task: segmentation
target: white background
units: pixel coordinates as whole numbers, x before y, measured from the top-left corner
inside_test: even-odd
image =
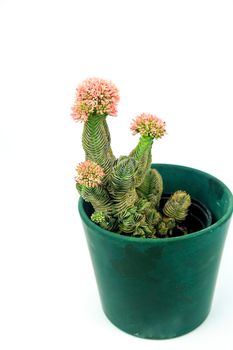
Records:
[[[231,121],[233,114],[233,2],[229,0],[190,0],[132,1],[76,0],[0,1],[0,178],[0,350],[15,349],[67,349],[71,350],[83,348],[120,349],[201,349],[205,346],[223,346],[223,340],[227,342],[227,349],[233,341],[233,301],[232,254],[233,232],[231,227],[226,244],[211,314],[204,324],[190,334],[173,340],[159,341],[144,340],[125,334],[110,324],[102,312],[83,231],[77,210],[77,195],[74,182],[74,170],[77,163],[83,160],[81,141],[82,125],[71,121],[70,112],[76,86],[84,79],[93,76],[111,80],[118,86],[121,94],[118,117],[108,119],[112,135],[112,144],[116,155],[127,154],[136,143],[139,137],[130,135],[129,127],[132,117],[143,112],[154,113],[167,122],[168,134],[153,147],[153,162],[160,162],[181,164],[198,168],[217,176],[232,189],[232,126]]]

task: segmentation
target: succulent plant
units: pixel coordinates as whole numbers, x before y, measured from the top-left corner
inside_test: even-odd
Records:
[[[190,195],[183,191],[179,190],[172,194],[162,209],[160,203],[163,191],[163,180],[157,169],[151,169],[152,156],[151,152],[154,141],[163,137],[166,132],[166,124],[154,115],[144,113],[138,116],[133,120],[130,128],[133,134],[140,134],[139,142],[129,154],[116,159],[111,148],[111,138],[106,119],[108,115],[116,116],[119,99],[119,91],[112,82],[101,79],[92,78],[84,81],[76,90],[76,95],[71,114],[74,120],[84,122],[82,142],[86,160],[78,165],[76,169],[76,188],[85,201],[90,202],[94,210],[91,220],[103,228],[121,234],[147,238],[172,237],[174,230],[180,227],[180,223],[185,220],[191,201]],[[183,228],[180,232],[186,234],[187,230]]]

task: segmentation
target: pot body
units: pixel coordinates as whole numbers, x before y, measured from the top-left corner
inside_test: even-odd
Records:
[[[166,339],[182,335],[192,330],[204,321],[210,310],[218,271],[225,240],[232,212],[233,204],[232,194],[224,184],[213,176],[195,169],[181,166],[165,164],[151,165],[158,170],[164,179],[164,192],[173,192],[179,189],[185,190],[194,198],[200,201],[211,211],[213,218],[213,224],[200,231],[186,236],[162,239],[146,239],[124,236],[104,230],[92,222],[89,218],[91,207],[80,198],[79,203],[79,208],[97,281],[100,297],[104,311],[109,320],[119,328],[135,336],[154,339]]]

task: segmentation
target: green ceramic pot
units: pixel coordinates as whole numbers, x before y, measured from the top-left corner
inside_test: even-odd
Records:
[[[186,190],[191,196],[204,204],[212,212],[213,222],[210,226],[195,233],[179,237],[160,239],[146,239],[124,236],[104,230],[90,220],[90,205],[79,199],[79,210],[83,224],[91,256],[104,312],[111,322],[126,332],[139,337],[155,339],[165,339],[179,336],[192,330],[204,321],[210,310],[223,248],[233,208],[233,198],[229,189],[218,179],[208,174],[198,170],[181,166],[165,164],[159,164],[151,166],[160,172],[163,178],[165,192],[173,192],[179,189]]]

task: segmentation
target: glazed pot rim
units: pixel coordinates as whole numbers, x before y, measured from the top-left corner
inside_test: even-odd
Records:
[[[229,204],[227,209],[224,215],[218,220],[214,223],[207,227],[194,233],[182,236],[165,238],[140,238],[131,236],[127,236],[123,235],[110,231],[104,229],[92,221],[86,213],[83,206],[84,202],[85,202],[82,197],[79,198],[78,205],[79,212],[82,219],[86,225],[99,232],[103,235],[107,235],[111,239],[122,240],[126,242],[143,243],[143,244],[147,242],[157,244],[168,242],[181,241],[181,240],[194,239],[207,233],[219,227],[227,221],[231,217],[233,209],[233,198],[232,194],[230,190],[222,181],[215,177],[201,170],[186,166],[166,163],[152,163],[152,168],[156,167],[156,165],[161,166],[167,166],[179,168],[184,170],[189,171],[195,172],[201,176],[207,176],[220,185],[229,196]]]

